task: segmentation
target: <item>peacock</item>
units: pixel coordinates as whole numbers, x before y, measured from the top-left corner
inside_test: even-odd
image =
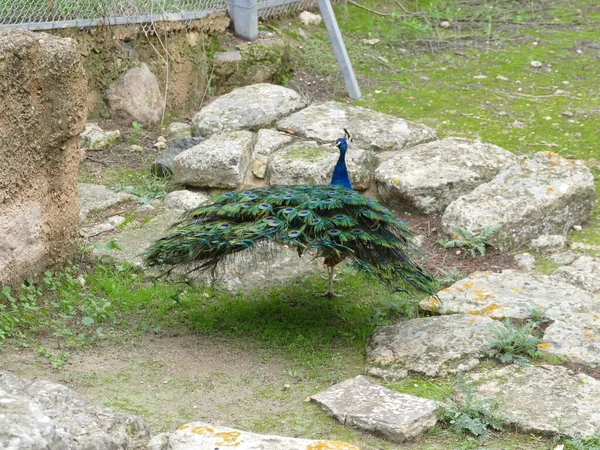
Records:
[[[175,268],[184,267],[190,272],[215,269],[219,263],[244,251],[249,251],[261,243],[277,243],[295,247],[299,256],[310,251],[323,258],[328,274],[328,286],[325,296],[335,296],[333,285],[335,267],[345,259],[351,260],[357,268],[377,277],[397,290],[416,289],[435,296],[434,277],[417,264],[412,258],[419,250],[405,222],[399,219],[387,208],[353,190],[345,161],[350,135],[344,128],[344,136],[335,141],[339,156],[329,185],[276,185],[224,193],[213,197],[200,206],[185,213],[169,235],[158,240],[146,251],[144,257],[147,265],[161,267],[168,273]]]

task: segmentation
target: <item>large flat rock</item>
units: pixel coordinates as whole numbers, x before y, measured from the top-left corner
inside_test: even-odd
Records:
[[[253,139],[252,133],[248,131],[234,131],[213,136],[174,157],[173,164],[174,181],[180,184],[202,187],[227,188],[237,188],[243,183],[250,160],[252,151]]]
[[[478,365],[481,359],[491,348],[490,341],[495,337],[494,330],[505,328],[503,324],[493,319],[465,314],[413,319],[395,325],[377,327],[368,342],[366,351],[367,369],[370,374],[388,379],[400,379],[412,374],[424,375],[429,377],[444,376],[453,373],[467,371]]]
[[[268,160],[267,167],[267,177],[270,184],[302,184],[321,185],[330,183],[334,167],[339,157],[339,150],[328,146],[321,146],[313,141],[300,141],[289,145],[271,155]],[[346,164],[353,187],[357,190],[363,190],[368,188],[372,180],[375,167],[375,159],[372,152],[355,148],[346,152]]]
[[[481,184],[489,181],[499,173],[512,165],[516,165],[518,161],[515,155],[499,147],[492,144],[456,138],[449,138],[412,147],[396,153],[378,167],[375,174],[379,193],[384,203],[401,206],[406,206],[426,214],[441,214],[452,201],[469,192]]]
[[[565,321],[572,315],[580,313],[598,314],[600,310],[600,296],[588,292],[549,276],[513,270],[505,270],[501,273],[477,272],[445,289],[438,293],[439,300],[429,297],[419,304],[425,309],[443,314],[464,313],[495,318],[506,318],[526,319],[532,317],[532,311],[537,311],[549,319]]]
[[[226,131],[245,129],[257,130],[261,128],[267,128],[274,124],[276,120],[286,116],[306,106],[306,102],[301,95],[290,89],[276,85],[261,83],[235,89],[231,92],[219,97],[210,104],[200,110],[194,117],[192,121],[192,131],[195,136],[205,137]]]
[[[551,324],[545,331],[543,338],[544,342],[537,347],[541,351],[556,356],[564,360],[592,367],[600,367],[600,313],[581,313],[579,314],[574,314],[564,321],[559,320]]]
[[[600,433],[600,381],[583,374],[576,374],[561,366],[533,366],[519,367],[512,365],[500,369],[469,375],[468,380],[474,388],[476,399],[491,399],[497,402],[500,412],[523,431],[528,432],[562,434],[574,437],[588,437]]]
[[[438,139],[435,131],[427,126],[410,122],[403,119],[359,107],[333,101],[330,101],[322,104],[310,106],[277,122],[278,128],[288,130],[299,136],[320,141],[332,142],[336,139],[343,136],[343,129],[346,128],[351,134],[357,147],[362,149],[379,151],[398,150]]]
[[[563,234],[565,230],[574,225],[580,224],[588,219],[593,209],[595,198],[594,179],[589,169],[580,161],[565,159],[554,153],[548,152],[540,152],[529,158],[523,158],[519,165],[504,171],[489,182],[479,186],[469,194],[461,196],[448,206],[442,218],[443,231],[451,236],[459,226],[475,234],[480,232],[487,227],[499,225],[500,227],[488,240],[489,244],[504,251],[522,247],[541,235]]]
[[[65,386],[61,384],[43,380],[30,380],[21,378],[7,372],[0,372],[0,430],[0,448],[9,450],[38,449],[68,449],[77,450],[100,449],[142,449],[150,439],[150,428],[140,417],[130,414],[114,411],[102,406],[94,405]]]
[[[116,192],[102,185],[83,183],[79,183],[78,186],[79,199],[80,221],[84,220],[90,213],[106,209],[123,201],[135,199],[134,195],[124,192]]]
[[[558,279],[574,285],[586,290],[597,293],[600,292],[600,259],[589,256],[582,256],[576,260],[570,265],[560,267],[552,273],[552,276]]]
[[[439,404],[435,401],[393,391],[371,382],[360,376],[339,383],[320,393],[310,397],[311,401],[316,403],[332,415],[343,424],[355,427],[384,436],[395,442],[403,442],[421,435],[437,423],[436,412]]]
[[[154,436],[148,445],[147,450],[215,450],[229,448],[234,448],[238,450],[360,450],[357,446],[344,442],[332,440],[315,440],[259,434],[230,428],[215,426],[201,422],[192,422],[182,426],[172,433],[164,433]]]

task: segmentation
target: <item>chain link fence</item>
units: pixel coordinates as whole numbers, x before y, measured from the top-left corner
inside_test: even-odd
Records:
[[[96,26],[101,23],[112,25],[134,23],[145,23],[164,20],[175,21],[182,21],[202,18],[213,12],[227,10],[227,0],[0,0],[0,26],[9,26],[35,30],[59,28]],[[318,7],[317,0],[257,0],[259,18],[263,20],[308,9],[313,10]]]

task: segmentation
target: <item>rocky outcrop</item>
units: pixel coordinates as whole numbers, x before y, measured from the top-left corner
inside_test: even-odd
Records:
[[[100,150],[107,149],[118,141],[120,137],[120,130],[108,131],[103,130],[100,126],[95,123],[88,123],[80,136],[80,146],[92,150]]]
[[[332,415],[344,425],[355,427],[384,436],[392,441],[400,443],[423,434],[429,429],[435,426],[437,421],[436,412],[439,406],[437,402],[431,400],[396,392],[374,383],[361,376],[357,376],[337,384],[324,391],[310,397],[310,399]]]
[[[229,428],[216,426],[201,422],[192,422],[182,426],[172,433],[163,433],[153,437],[146,450],[214,450],[231,447],[240,450],[257,450],[261,449],[270,450],[361,450],[356,446],[342,441],[301,439],[271,435],[265,435]]]
[[[491,144],[455,138],[448,138],[405,149],[383,162],[377,169],[375,175],[380,196],[385,203],[406,207],[427,214],[441,214],[451,202],[468,193],[481,184],[489,181],[506,168],[517,164],[517,158],[511,153],[497,146]]]
[[[369,374],[394,380],[404,378],[411,374],[423,375],[428,377],[443,376],[453,373],[466,371],[475,367],[491,348],[491,341],[495,336],[494,331],[505,328],[503,324],[492,319],[465,314],[457,314],[408,320],[395,325],[377,327],[367,343],[366,357]]]
[[[329,184],[334,168],[339,156],[339,150],[326,146],[321,146],[313,141],[298,141],[275,153],[269,158],[267,165],[267,177],[270,184]],[[372,152],[358,149],[348,150],[346,157],[346,163],[352,184],[355,189],[360,190],[368,188],[372,179],[375,166],[375,160]]]
[[[292,136],[269,129],[260,129],[257,134],[257,139],[253,155],[254,159],[252,165],[252,170],[254,175],[259,178],[265,178],[269,156],[293,140]]]
[[[505,270],[501,273],[477,272],[438,292],[438,299],[430,297],[419,303],[424,309],[443,314],[467,313],[472,315],[499,318],[531,319],[534,313],[550,320],[566,320],[574,314],[583,313],[600,314],[600,301],[598,297],[588,292],[549,276],[513,270]]]
[[[207,137],[214,134],[228,131],[245,129],[254,130],[261,128],[267,128],[274,124],[276,120],[306,106],[306,102],[296,91],[280,86],[262,83],[236,89],[229,93],[218,98],[210,104],[200,110],[194,117],[192,121],[192,128],[194,136]]]
[[[202,187],[235,188],[239,187],[243,182],[251,157],[253,141],[253,134],[247,131],[234,131],[213,136],[176,156],[173,160],[174,181],[180,184]]]
[[[128,70],[107,89],[107,100],[110,107],[111,113],[115,116],[137,121],[147,124],[151,124],[159,121],[163,112],[164,98],[160,91],[159,83],[157,77],[153,74],[144,62],[138,66]]]
[[[598,415],[600,408],[600,381],[584,374],[576,374],[564,367],[547,365],[519,367],[511,365],[500,369],[470,375],[468,379],[471,383],[477,400],[492,399],[497,405],[498,410],[507,421],[516,425],[523,431],[546,434],[550,433],[578,437],[589,437],[600,433],[600,423]]]
[[[354,140],[354,145],[358,148],[377,151],[398,150],[431,141],[437,139],[436,131],[426,126],[414,123],[392,116],[373,111],[368,109],[337,102],[331,101],[317,105],[313,105],[279,121],[277,127],[308,139],[313,139],[324,142],[332,142],[336,139],[343,136],[343,128],[348,129]]]
[[[74,450],[101,449],[113,450],[128,449],[144,449],[150,439],[151,433],[147,424],[140,418],[134,415],[114,411],[104,407],[94,405],[65,386],[60,384],[42,380],[26,380],[6,372],[0,372],[0,430],[0,442],[6,450],[43,449],[70,449]]]
[[[552,273],[552,277],[571,284],[591,292],[600,293],[600,259],[589,256],[582,256],[577,259],[570,265],[560,267]],[[570,255],[565,255],[565,258],[575,257],[574,253]]]
[[[210,198],[206,194],[185,190],[177,190],[179,191],[174,191],[167,194],[164,200],[165,205],[173,209],[184,210],[194,209]]]
[[[77,195],[77,173],[80,159],[78,136],[84,128],[86,111],[85,100],[86,83],[75,40],[58,38],[49,34],[28,32],[16,29],[0,28],[0,98],[4,99],[0,116],[0,221],[0,285],[16,281],[63,262],[72,256],[76,245],[78,216]]]
[[[459,226],[474,234],[492,226],[500,226],[487,242],[502,251],[519,248],[541,235],[561,234],[572,226],[583,223],[590,215],[594,205],[595,195],[594,181],[591,172],[581,161],[567,160],[554,153],[541,151],[530,158],[524,158],[519,165],[503,172],[488,183],[482,184],[469,194],[460,197],[449,205],[442,218],[443,231],[451,236]]]
[[[173,175],[173,161],[175,157],[198,144],[204,140],[203,138],[187,138],[175,139],[169,141],[164,151],[156,158],[151,167],[152,173],[160,177],[168,177]]]
[[[79,211],[79,218],[82,222],[90,213],[106,209],[123,201],[136,199],[134,196],[126,192],[116,192],[102,185],[91,184],[87,183],[78,183]]]

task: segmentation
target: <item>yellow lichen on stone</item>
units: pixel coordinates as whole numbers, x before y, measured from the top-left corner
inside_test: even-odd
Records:
[[[546,195],[548,195],[554,191],[554,189],[553,188],[549,186],[550,187],[547,187],[546,191]]]
[[[400,178],[398,177],[396,177],[392,180],[394,184],[398,184],[400,182]]]
[[[522,292],[523,290],[523,289],[518,287],[514,287],[512,290],[515,292]]]
[[[470,289],[474,286],[474,282],[468,282],[463,284],[463,288]]]
[[[214,433],[214,429],[210,427],[202,425],[198,425],[200,426],[195,426],[191,431],[192,433],[202,435],[208,434],[212,434]]]
[[[314,444],[309,444],[306,448],[306,450],[360,450],[360,448],[354,445],[344,442],[340,441],[328,440],[319,441]]]
[[[496,310],[501,308],[502,307],[494,303],[491,304],[483,308],[482,308],[481,312],[490,315]]]
[[[589,328],[584,328],[583,331],[584,331],[584,335],[589,338],[595,338],[598,336],[595,333],[591,332]]]
[[[424,300],[424,304],[423,307],[431,310],[435,310],[436,309],[440,306],[441,302],[438,298],[433,296],[429,296],[428,298]]]
[[[230,432],[223,432],[215,433],[215,437],[216,436],[223,440],[220,442],[216,442],[216,446],[238,446],[241,444],[238,440],[239,436],[243,433],[236,431],[232,431]]]
[[[548,342],[544,342],[537,345],[537,348],[541,350],[546,350],[550,348],[551,346]]]
[[[187,429],[190,428],[190,425],[184,425],[180,427],[177,429],[182,431]]]
[[[479,310],[474,310],[470,309],[472,310],[467,310],[466,313],[469,314],[478,316],[482,316],[484,314]]]

